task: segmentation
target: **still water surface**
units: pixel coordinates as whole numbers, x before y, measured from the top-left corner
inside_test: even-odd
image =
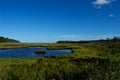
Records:
[[[48,57],[58,55],[70,54],[71,52],[71,50],[67,49],[69,50],[48,50],[44,47],[30,47],[28,48],[24,48],[12,49],[4,50],[0,50],[0,58],[26,58],[39,57]],[[44,54],[37,54],[33,53],[36,51],[34,50],[44,50],[47,52]]]

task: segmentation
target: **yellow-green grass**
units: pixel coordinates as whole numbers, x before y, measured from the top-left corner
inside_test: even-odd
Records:
[[[73,50],[73,52],[72,54],[68,54],[61,57],[37,58],[0,58],[0,80],[119,80],[120,78],[120,45],[118,44],[77,44],[55,44],[46,44],[34,43],[10,44],[5,43],[7,44],[0,43],[0,48],[4,48],[2,47],[9,48],[16,48],[16,46],[22,47],[41,46],[46,47],[69,48]]]

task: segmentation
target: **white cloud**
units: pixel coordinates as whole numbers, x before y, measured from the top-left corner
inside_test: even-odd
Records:
[[[111,3],[112,0],[97,0],[92,2],[94,3],[92,4],[98,5],[102,5]]]
[[[100,9],[101,9],[101,6],[98,6],[94,5],[95,8]]]
[[[111,3],[114,1],[117,1],[115,0],[96,0],[91,3],[93,4],[95,8],[100,9],[101,9],[101,6],[110,4]]]
[[[110,13],[112,14],[107,15],[112,18],[113,16],[114,18],[114,14]]]

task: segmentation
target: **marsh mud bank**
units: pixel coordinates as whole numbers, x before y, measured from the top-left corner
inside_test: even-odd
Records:
[[[25,58],[40,57],[45,57],[58,56],[59,55],[60,56],[65,54],[69,54],[72,53],[72,50],[68,49],[61,50],[63,49],[51,50],[50,49],[48,50],[47,48],[43,47],[30,47],[28,48],[20,48],[6,49],[1,49],[0,52],[0,58]],[[44,51],[44,55],[43,53]]]

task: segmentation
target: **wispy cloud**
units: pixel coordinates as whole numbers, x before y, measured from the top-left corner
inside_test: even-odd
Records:
[[[112,0],[98,0],[91,2],[96,5],[103,5],[111,3]]]
[[[115,17],[115,15],[111,13],[112,14],[107,15],[111,18]]]
[[[59,36],[60,40],[79,40],[77,41],[82,40],[90,40],[97,39],[101,39],[101,36],[95,35],[90,35],[78,34],[80,35],[74,34],[70,34],[66,35],[61,35]],[[96,38],[96,36],[97,36],[97,37]]]
[[[60,35],[60,38],[75,38],[80,37],[80,35],[76,35],[70,34],[68,35]]]
[[[59,36],[59,40],[81,40],[86,39],[86,35],[78,34],[64,34]]]
[[[118,34],[113,33],[115,34],[109,34],[105,33],[107,34],[101,34],[91,35],[93,34],[87,35],[82,34],[84,35],[81,34],[79,35],[70,34],[66,35],[61,35],[59,36],[59,40],[79,40],[77,41],[82,40],[96,40],[109,38],[113,38],[115,36],[120,35]]]
[[[115,0],[96,0],[91,3],[96,7],[94,8],[101,9],[101,6],[110,4],[111,3],[114,1],[117,1]]]

